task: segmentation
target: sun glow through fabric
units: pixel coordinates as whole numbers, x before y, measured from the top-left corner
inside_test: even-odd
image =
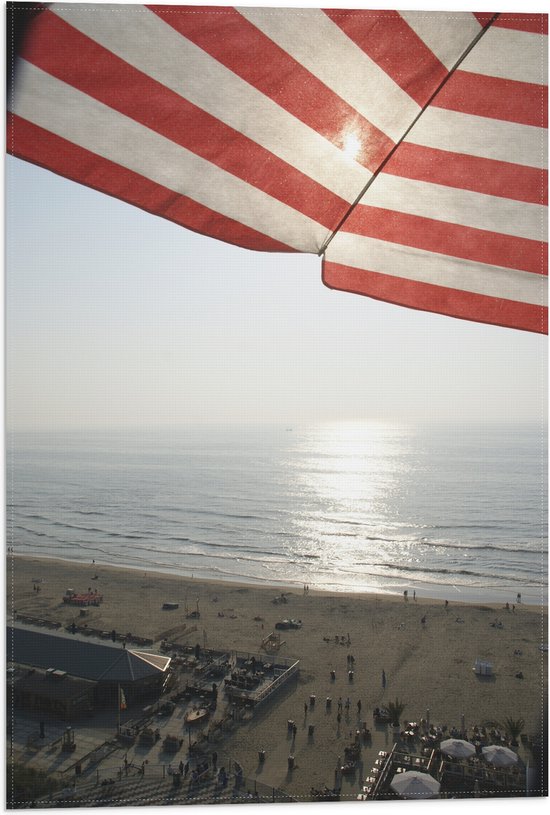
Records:
[[[361,144],[359,139],[354,133],[350,133],[345,136],[344,141],[344,146],[343,151],[346,156],[351,160],[355,160],[357,157],[361,149]]]

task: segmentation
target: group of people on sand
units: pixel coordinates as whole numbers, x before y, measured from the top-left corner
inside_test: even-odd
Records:
[[[352,703],[349,695],[345,700],[340,696],[337,702],[337,721],[339,727],[345,710],[345,717],[349,722],[350,710]],[[315,705],[315,697],[313,694],[308,701],[304,701],[304,720],[307,718],[308,712],[312,711]],[[297,727],[294,721],[289,721],[288,725],[293,734],[293,738],[296,738]],[[361,716],[362,704],[361,698],[356,701],[357,713],[358,720]],[[326,712],[331,711],[332,705],[332,697],[326,697]]]
[[[210,776],[208,771],[212,770],[212,774],[216,774],[217,783],[224,788],[228,785],[228,773],[223,765],[218,772],[217,765],[218,754],[215,750],[210,756],[212,764],[210,766],[208,758],[197,764],[196,768],[192,771],[190,779],[190,788]],[[189,768],[189,761],[184,765],[180,761],[179,770],[179,774],[186,778]],[[238,768],[242,776],[242,768],[235,763],[236,777]]]
[[[341,635],[334,635],[334,640],[335,644],[338,644],[350,646],[351,644],[351,640],[350,635],[351,634],[347,633],[347,636]]]
[[[351,705],[351,701],[348,695],[344,704],[341,696],[338,700],[337,707],[338,713],[342,713],[344,706],[346,710],[346,714],[348,714]],[[358,716],[360,716],[362,705],[360,698],[357,702],[357,712]]]

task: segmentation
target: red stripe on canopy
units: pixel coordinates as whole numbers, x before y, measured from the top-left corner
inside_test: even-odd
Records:
[[[345,266],[325,260],[323,264],[323,283],[330,288],[334,288],[415,309],[444,314],[466,320],[486,323],[538,333],[547,333],[547,310],[541,307],[477,294],[469,292],[401,278],[361,269]]]
[[[345,231],[402,245],[487,264],[543,275],[547,274],[548,245],[542,242],[488,231],[382,208],[360,204],[345,225]]]
[[[384,173],[423,181],[529,203],[548,204],[547,189],[548,174],[546,170],[464,154],[450,152],[411,143],[403,143],[385,166]]]
[[[375,62],[407,93],[422,107],[426,104],[433,93],[448,74],[447,69],[401,16],[397,11],[339,10],[324,10],[333,22]]]
[[[538,34],[548,34],[548,16],[544,14],[514,13],[505,12],[500,14],[495,23],[495,27],[504,28]]]
[[[458,69],[453,75],[452,81],[445,84],[433,101],[432,106],[474,115],[539,127],[548,127],[548,109],[547,88],[541,85],[513,80],[477,74]]]

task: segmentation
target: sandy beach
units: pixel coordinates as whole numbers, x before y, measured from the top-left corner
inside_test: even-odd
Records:
[[[81,592],[93,587],[104,595],[103,605],[90,611],[85,621],[92,627],[136,634],[153,639],[157,645],[164,633],[185,623],[185,607],[201,610],[196,630],[183,635],[179,642],[219,649],[259,652],[261,641],[284,616],[303,620],[302,629],[280,632],[285,642],[279,654],[300,660],[300,679],[228,737],[220,749],[241,762],[248,774],[256,773],[259,781],[287,789],[294,797],[306,796],[311,786],[331,785],[336,764],[359,719],[372,725],[372,709],[398,697],[406,704],[403,719],[419,721],[429,707],[431,722],[459,727],[463,713],[468,727],[488,721],[503,722],[508,717],[525,719],[525,734],[538,734],[543,716],[541,701],[546,692],[544,670],[546,656],[539,647],[547,641],[544,608],[516,603],[516,597],[510,597],[510,608],[482,603],[462,604],[424,598],[334,594],[286,592],[287,604],[273,604],[281,589],[212,582],[147,572],[33,557],[9,557],[7,566],[8,622],[15,612],[67,624],[78,617],[78,611],[62,603],[62,596],[69,587]],[[477,657],[492,662],[495,676],[489,681],[476,677],[472,668]],[[289,749],[288,719],[296,721],[295,771],[287,773]],[[389,727],[374,733],[371,757],[393,741]],[[349,715],[336,724],[336,699],[350,697]],[[347,658],[350,653],[355,657],[353,682],[349,682]],[[314,693],[318,703],[304,714],[304,702]],[[180,604],[176,611],[162,611],[162,605],[167,601]],[[258,750],[266,749],[266,762],[258,767]],[[332,712],[325,711],[325,697],[333,698]],[[365,767],[371,759],[369,750],[362,751]],[[33,580],[41,579],[40,592],[33,591]],[[308,725],[315,724],[314,738],[308,738]],[[331,681],[330,670],[336,671],[336,681]]]

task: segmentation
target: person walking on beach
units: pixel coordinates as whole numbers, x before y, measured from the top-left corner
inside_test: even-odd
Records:
[[[342,697],[340,697],[338,701],[338,713],[341,714],[343,706],[343,704]]]
[[[358,717],[360,717],[362,705],[360,698],[357,702],[357,711]]]

